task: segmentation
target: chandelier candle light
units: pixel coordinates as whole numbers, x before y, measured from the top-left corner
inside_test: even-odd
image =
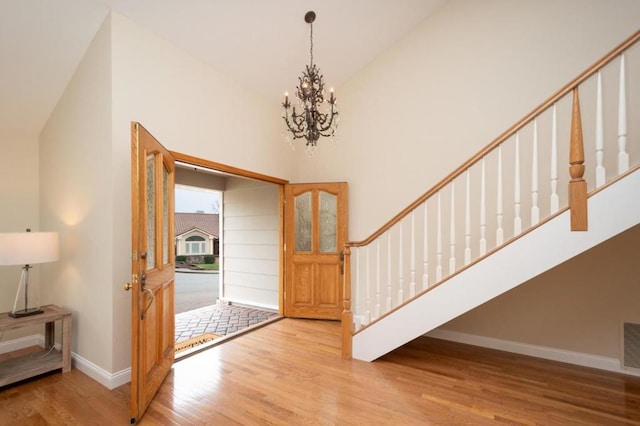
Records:
[[[286,140],[293,148],[293,140],[305,137],[307,150],[311,157],[314,153],[320,136],[333,138],[338,124],[337,100],[334,95],[333,88],[330,89],[327,111],[323,114],[320,110],[325,100],[325,93],[323,77],[319,69],[313,62],[313,23],[316,17],[315,12],[310,11],[305,14],[304,21],[310,24],[310,62],[298,79],[299,83],[296,89],[296,95],[298,99],[298,105],[302,110],[299,114],[289,101],[288,92],[285,96],[283,118],[287,126]]]

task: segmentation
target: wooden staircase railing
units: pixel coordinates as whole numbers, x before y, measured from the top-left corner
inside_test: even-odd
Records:
[[[352,336],[417,297],[431,290],[462,269],[470,266],[539,224],[560,213],[560,199],[565,200],[571,212],[571,231],[584,231],[588,230],[587,197],[590,184],[593,191],[606,184],[607,174],[611,180],[629,170],[629,153],[627,149],[627,118],[628,112],[625,55],[640,57],[640,49],[632,49],[640,39],[638,31],[562,88],[399,213],[365,240],[345,243],[344,308],[342,316],[342,353],[344,358],[351,358]],[[595,109],[595,136],[587,138],[590,148],[585,150],[579,93],[589,101],[589,119]],[[604,108],[603,88],[616,79],[618,108]],[[567,140],[569,175],[558,175],[558,163],[565,158],[558,149],[558,141]],[[505,242],[505,200],[513,203],[512,217],[512,237]],[[605,134],[617,134],[617,156],[605,156]],[[596,177],[593,181],[586,180],[585,152],[594,152],[596,165],[590,169]],[[530,226],[522,230],[522,207],[530,207]],[[443,242],[448,237],[449,247],[448,274],[442,272],[445,268]],[[523,183],[530,183],[531,198],[525,201],[521,196]],[[522,140],[530,144],[531,157],[520,155]],[[494,246],[489,251],[487,229],[495,228]],[[544,175],[549,176],[549,185],[542,190],[538,180]],[[557,192],[558,184],[567,181],[567,194]],[[522,179],[521,170],[528,168],[531,172],[530,179]],[[486,201],[492,196],[496,199],[493,211]],[[464,209],[456,209],[457,198],[464,200]],[[549,157],[549,162],[540,162],[540,151]],[[514,160],[510,165],[504,161],[505,155],[512,155]],[[478,225],[476,233],[472,233],[472,217]],[[542,206],[549,214],[540,220]],[[511,197],[505,196],[505,188],[512,189]],[[546,129],[547,145],[540,129]],[[486,183],[490,179],[495,179],[495,186]],[[640,75],[639,69],[628,75]],[[558,122],[558,116],[570,119]],[[464,196],[460,197],[460,188],[464,188]],[[459,266],[458,258],[463,259],[463,265]],[[505,181],[505,175],[513,178]],[[464,233],[456,232],[463,227]]]

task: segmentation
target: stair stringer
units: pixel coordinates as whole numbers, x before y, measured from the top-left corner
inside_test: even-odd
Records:
[[[433,289],[353,335],[353,358],[366,361],[372,361],[400,346],[422,335],[558,265],[640,223],[640,169],[623,178],[588,198],[588,232],[570,232],[570,212],[566,211],[475,264]]]

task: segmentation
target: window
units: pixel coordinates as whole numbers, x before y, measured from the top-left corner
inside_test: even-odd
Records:
[[[185,254],[190,254],[194,255],[201,254],[206,254],[206,247],[205,238],[198,236],[191,236],[186,239],[185,246]]]

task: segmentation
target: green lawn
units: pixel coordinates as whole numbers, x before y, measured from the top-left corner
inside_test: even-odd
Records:
[[[198,264],[197,266],[201,268],[201,269],[212,270],[218,270],[219,268],[219,264],[215,263],[216,264]]]

